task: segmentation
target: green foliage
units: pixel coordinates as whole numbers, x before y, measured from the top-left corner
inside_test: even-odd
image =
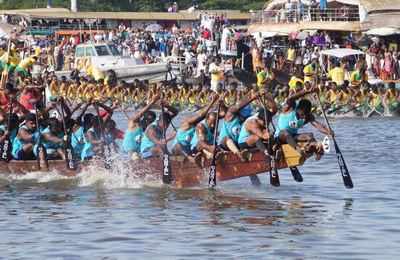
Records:
[[[162,11],[166,11],[169,5],[174,2],[177,2],[180,9],[188,9],[194,2],[198,3],[201,9],[214,9],[212,10],[221,9],[234,9],[238,10],[261,9],[265,3],[265,0],[251,0],[247,1],[241,0],[200,0],[196,1],[192,0],[78,0],[79,4],[79,10],[84,11]],[[0,0],[0,9],[19,9],[42,8],[46,7],[47,3],[47,0]],[[52,0],[53,7],[61,7],[70,8],[70,0]]]

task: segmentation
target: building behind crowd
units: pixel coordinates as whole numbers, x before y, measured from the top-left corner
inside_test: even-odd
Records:
[[[214,15],[229,20],[229,24],[239,25],[243,25],[247,24],[250,18],[249,13],[232,10],[218,10],[196,11],[162,12],[74,12],[64,8],[39,8],[37,9],[11,10],[1,10],[0,14],[7,16],[9,23],[22,24],[34,35],[49,35],[53,34],[60,35],[67,34],[77,30],[83,31],[92,30],[112,30],[122,24],[127,27],[136,28],[144,28],[151,24],[158,24],[163,28],[168,29],[175,26],[181,29],[189,29],[198,24],[202,15]]]
[[[250,32],[261,32],[265,34],[278,33],[284,33],[288,34],[296,31],[313,30],[336,31],[354,33],[368,33],[369,29],[378,31],[382,28],[392,28],[394,33],[400,29],[400,24],[398,21],[400,17],[400,0],[297,0],[273,0],[268,3],[263,10],[250,13],[251,21]],[[383,30],[381,36],[385,36]]]

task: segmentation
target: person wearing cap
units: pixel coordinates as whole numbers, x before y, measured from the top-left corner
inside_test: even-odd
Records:
[[[34,146],[38,140],[39,134],[36,124],[36,116],[31,113],[26,116],[24,122],[20,127],[16,136],[12,144],[12,155],[15,160],[32,160],[36,158],[33,152]]]
[[[149,158],[158,155],[160,155],[166,152],[168,142],[174,139],[175,133],[172,135],[166,136],[165,140],[163,137],[164,130],[166,132],[172,120],[177,114],[177,110],[167,104],[164,104],[164,113],[161,113],[159,119],[150,124],[146,129],[143,135],[140,147],[140,154],[143,159]]]

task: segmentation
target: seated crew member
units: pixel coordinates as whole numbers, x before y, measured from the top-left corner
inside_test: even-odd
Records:
[[[189,158],[187,159],[192,159],[191,154],[192,156],[191,142],[195,134],[197,124],[201,122],[204,119],[208,112],[218,99],[219,97],[216,93],[213,97],[212,101],[203,109],[197,113],[193,116],[183,120],[176,134],[174,142],[173,153],[178,155],[183,154]]]
[[[221,129],[219,135],[218,140],[218,144],[222,146],[223,149],[228,149],[239,157],[241,160],[245,161],[249,158],[245,158],[248,156],[248,151],[244,150],[240,151],[238,147],[238,141],[239,135],[241,128],[241,123],[239,114],[241,109],[245,107],[260,96],[252,92],[250,98],[246,98],[239,103],[235,106],[228,108],[222,121]]]
[[[86,131],[84,140],[85,142],[84,146],[82,150],[81,157],[82,160],[89,160],[95,156],[96,155],[101,155],[103,151],[102,150],[102,140],[100,126],[100,120],[103,120],[97,116],[92,117],[87,123],[86,121],[86,127],[88,127],[88,130]]]
[[[62,130],[62,126],[60,122],[56,119],[55,118],[52,118],[48,119],[48,127],[43,130],[41,134],[43,139],[42,142],[43,145],[46,150],[46,153],[48,157],[48,159],[53,159],[60,158],[64,160],[65,158],[65,154],[62,148],[63,148],[63,139],[64,133]],[[37,148],[37,144],[36,144],[33,151],[36,157],[38,156],[37,153],[38,149]]]
[[[158,101],[160,97],[159,95],[155,95],[149,103],[141,110],[133,116],[129,118],[127,131],[125,133],[124,138],[122,144],[122,148],[124,152],[130,154],[132,157],[132,159],[136,159],[139,152],[140,154],[140,149],[141,141],[144,131],[147,127],[149,125],[155,120],[155,113],[149,110],[154,104]]]
[[[164,113],[161,113],[159,119],[149,125],[145,131],[142,139],[140,148],[141,156],[144,159],[152,157],[157,155],[161,155],[162,153],[167,152],[167,143],[175,138],[175,134],[166,137],[164,141],[163,135],[163,131],[167,131],[168,128],[172,120],[177,114],[177,110],[170,106],[164,103]]]
[[[328,135],[334,135],[327,127],[321,123],[315,120],[314,116],[311,112],[312,105],[310,101],[306,99],[297,100],[301,98],[305,95],[310,94],[318,90],[317,88],[307,91],[302,91],[289,97],[286,102],[281,113],[279,115],[277,128],[274,136],[277,137],[280,143],[285,144],[285,143],[290,145],[295,149],[303,156],[306,154],[299,148],[298,142],[307,142],[306,152],[316,152],[316,159],[320,159],[321,155],[323,154],[323,150],[322,146],[318,144],[314,138],[312,133],[302,134],[297,133],[299,129],[308,123],[310,123],[318,130],[322,133]]]
[[[23,125],[19,129],[17,135],[12,144],[12,155],[14,159],[19,160],[31,160],[35,159],[33,152],[34,145],[38,138],[38,133],[36,123],[36,116],[30,113],[26,115]]]
[[[199,152],[205,155],[207,159],[211,159],[214,152],[216,148],[213,144],[214,138],[214,132],[217,119],[217,112],[211,112],[206,115],[204,120],[197,124],[195,133],[191,141],[191,150],[193,154],[197,154]]]
[[[246,119],[242,126],[239,136],[238,142],[240,149],[245,149],[252,148],[256,146],[264,152],[266,147],[259,143],[265,141],[266,141],[270,138],[270,134],[266,126],[266,120],[271,121],[273,116],[277,111],[277,106],[275,102],[272,97],[268,94],[266,99],[267,103],[268,110],[266,111],[262,108],[258,110],[258,113]]]

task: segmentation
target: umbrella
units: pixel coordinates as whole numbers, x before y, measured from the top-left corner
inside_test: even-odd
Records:
[[[162,26],[158,24],[151,24],[147,26],[146,25],[145,31],[155,32],[160,31],[162,30]]]

